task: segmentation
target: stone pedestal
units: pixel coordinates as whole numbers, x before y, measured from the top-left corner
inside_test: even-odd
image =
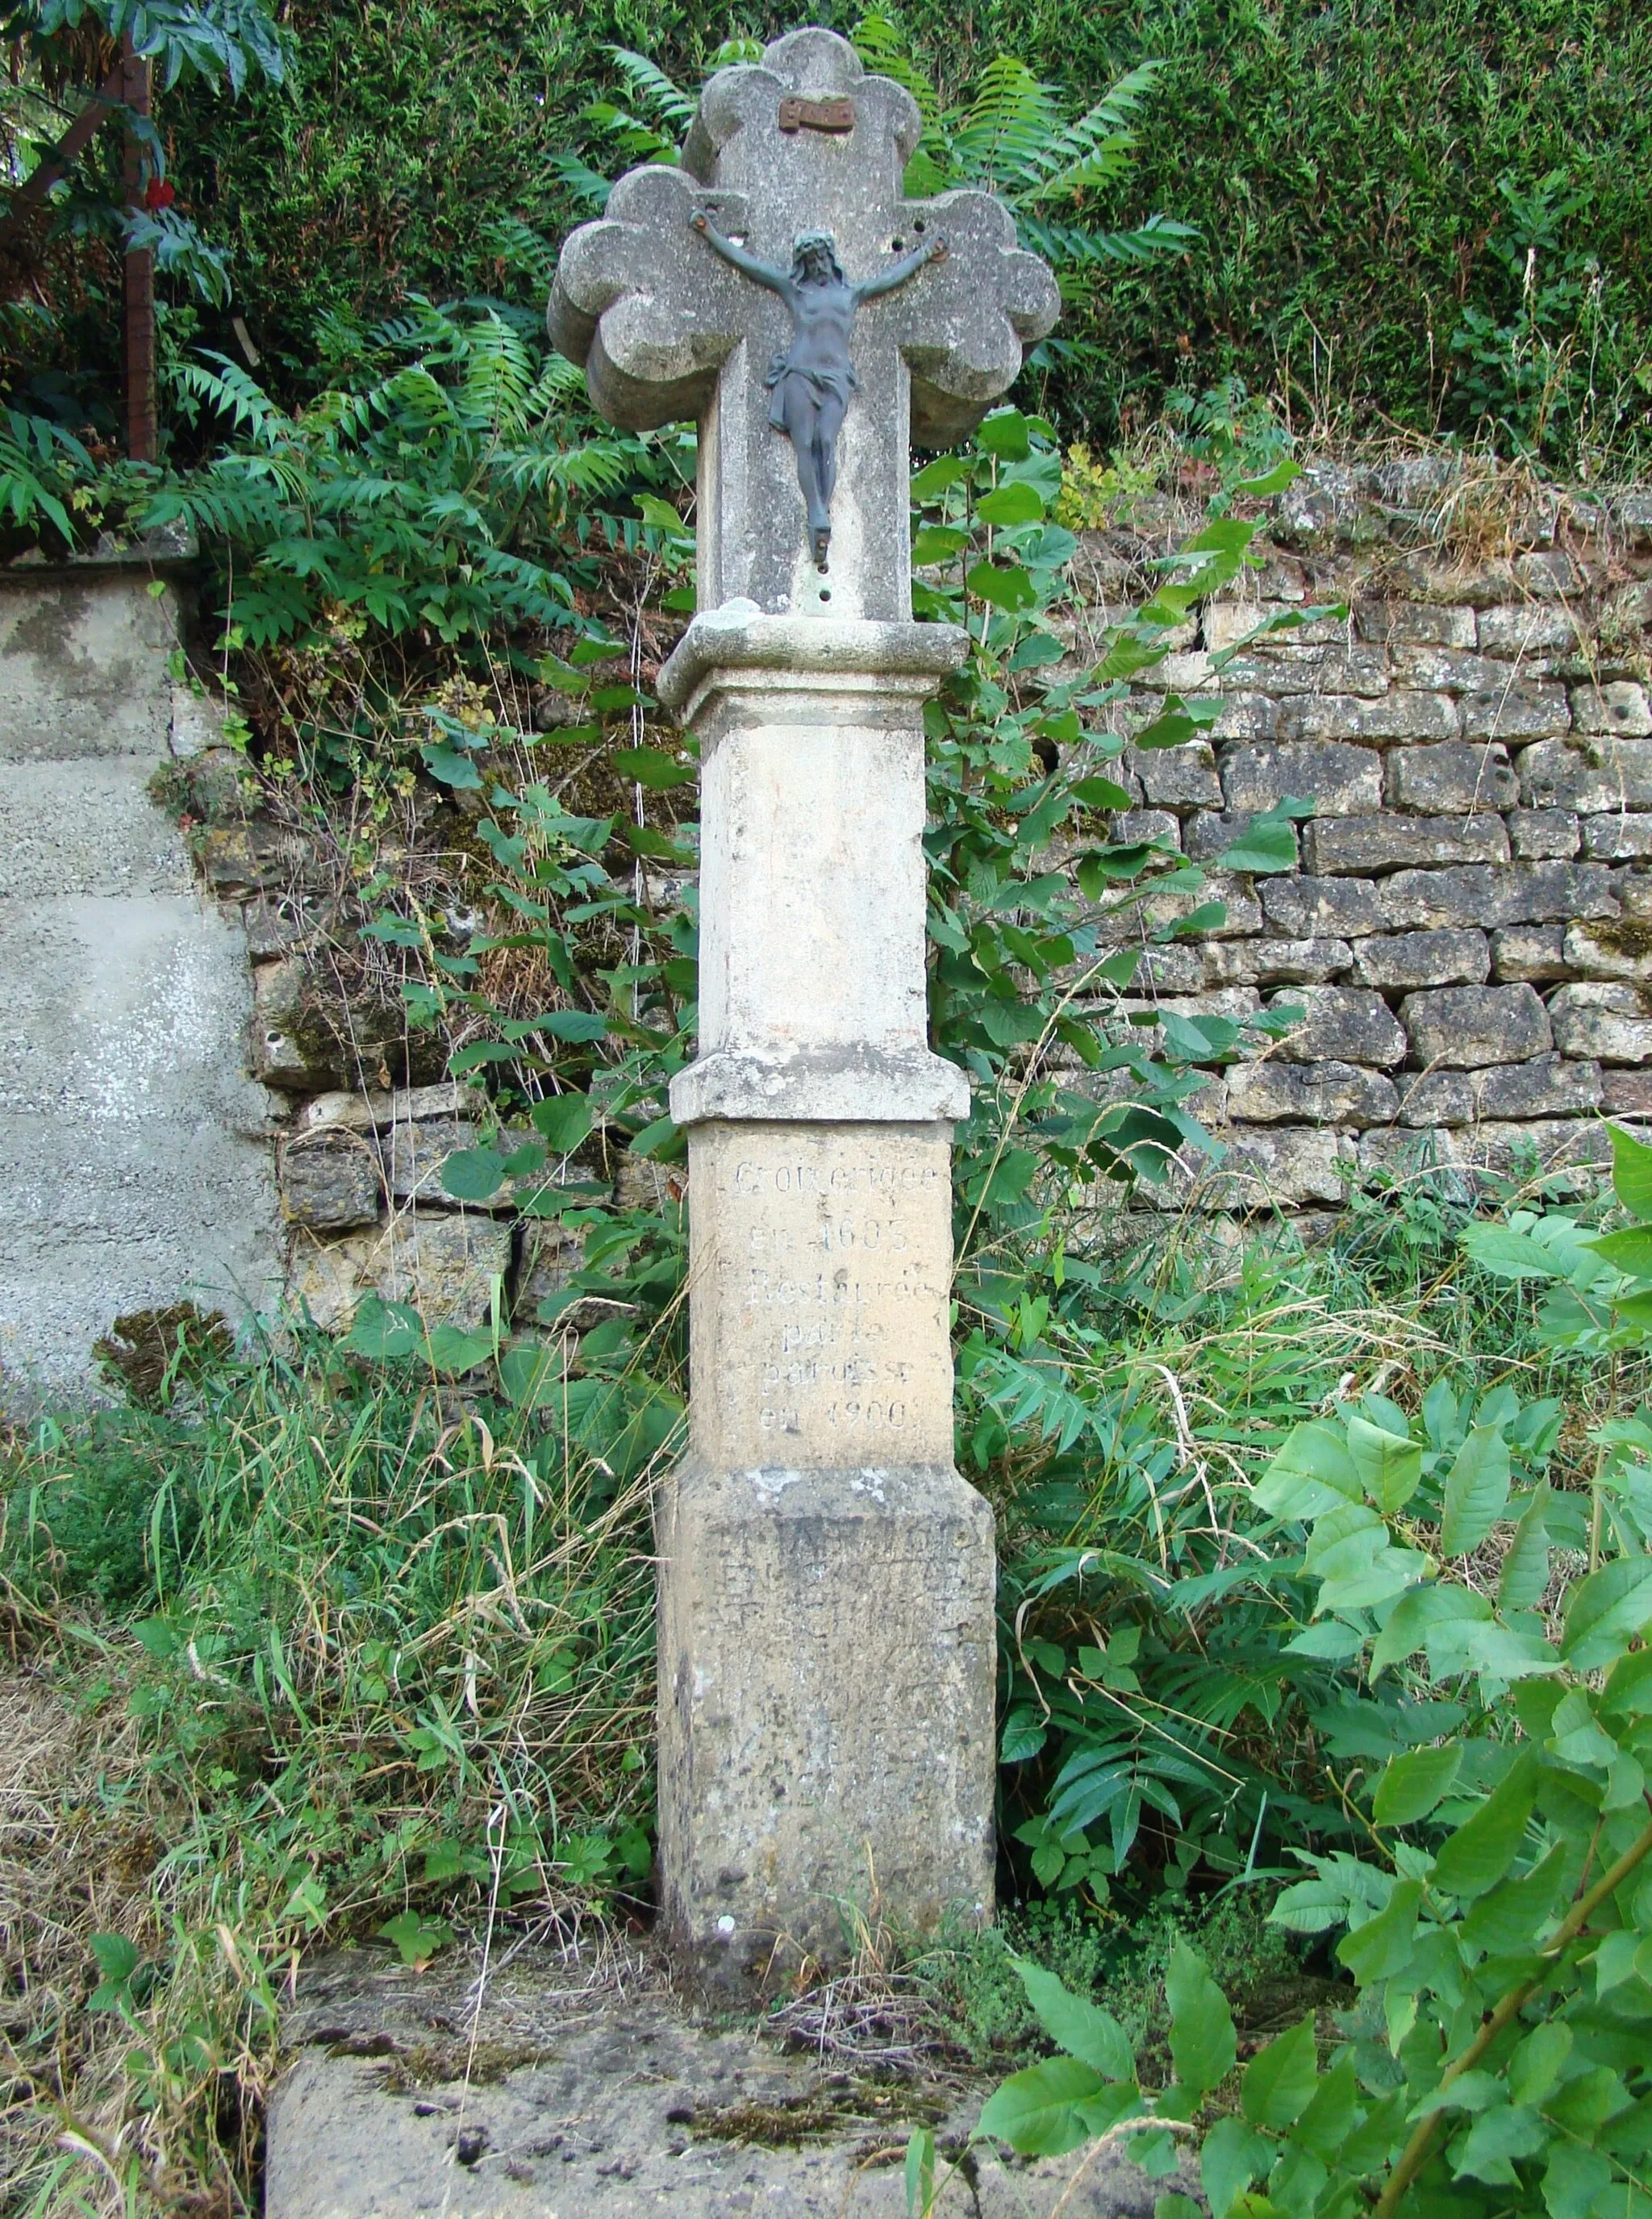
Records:
[[[924,1001],[922,700],[962,652],[962,637],[941,627],[777,618],[737,603],[698,619],[661,680],[662,698],[696,727],[703,755],[701,1057],[673,1086],[673,1113],[690,1131],[691,1451],[660,1499],[660,1867],[667,1933],[703,1986],[736,1993],[779,1980],[804,1956],[829,1963],[851,1946],[855,1907],[928,1925],[949,1909],[990,1916],[993,1851],[994,1586],[991,1513],[952,1467],[950,1123],[968,1107],[963,1074],[928,1050]]]
[[[829,30],[804,28],[708,83],[679,169],[649,164],[616,183],[602,218],[565,242],[549,308],[550,330],[610,420],[642,429],[692,413],[699,419],[699,615],[659,680],[661,702],[698,735],[702,761],[699,1060],[672,1083],[671,1114],[690,1134],[691,1451],[660,1501],[660,1878],[666,1931],[701,1985],[744,1990],[846,1953],[852,1904],[922,1925],[948,1908],[991,1914],[995,1588],[990,1511],[951,1467],[949,1138],[969,1099],[963,1073],[929,1052],[926,1028],[923,702],[967,650],[961,631],[910,621],[910,438],[950,444],[1005,390],[1059,310],[1057,286],[992,196],[968,190],[908,202],[901,182],[922,126],[916,103]]]

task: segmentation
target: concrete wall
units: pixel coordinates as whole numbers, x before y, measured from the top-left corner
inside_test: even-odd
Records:
[[[60,570],[0,570],[0,1401],[10,1409],[84,1391],[96,1377],[91,1346],[118,1316],[188,1300],[239,1318],[272,1302],[280,1271],[267,1094],[245,1072],[244,1035],[252,1001],[244,931],[199,892],[181,831],[147,792],[155,773],[193,742],[194,704],[168,671],[181,614],[177,584],[152,594],[152,566],[143,559]]]

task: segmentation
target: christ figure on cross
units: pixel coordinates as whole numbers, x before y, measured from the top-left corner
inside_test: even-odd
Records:
[[[830,232],[808,231],[797,235],[791,272],[765,263],[721,233],[702,208],[691,216],[691,224],[725,261],[784,300],[793,320],[791,346],[773,357],[765,382],[773,394],[767,421],[789,437],[794,449],[798,482],[805,503],[811,551],[817,568],[825,570],[830,535],[829,506],[836,474],[835,444],[851,393],[859,384],[849,357],[849,336],[860,302],[891,293],[947,252],[944,240],[935,239],[870,280],[853,286],[845,278]]]

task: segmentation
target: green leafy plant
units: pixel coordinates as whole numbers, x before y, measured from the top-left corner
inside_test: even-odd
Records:
[[[148,253],[159,277],[182,280],[197,299],[222,308],[229,297],[227,257],[177,205],[166,176],[167,143],[150,115],[124,103],[116,65],[123,42],[151,65],[158,93],[192,83],[240,96],[252,81],[279,84],[285,71],[283,37],[263,0],[11,0],[0,9],[0,37],[11,58],[10,84],[0,99],[0,151],[6,158],[7,194],[0,221],[25,270],[42,255],[32,235],[44,220],[48,239]],[[63,321],[37,270],[22,289],[32,313],[0,317],[0,519],[32,538],[48,526],[59,541],[74,545],[88,514],[119,512],[142,490],[142,477],[99,469],[77,431],[100,410],[68,411],[63,382],[31,374],[31,364],[63,344]],[[117,185],[77,172],[71,144],[88,117],[115,121],[137,149],[137,176]]]
[[[1518,455],[1569,456],[1612,426],[1601,421],[1614,407],[1644,406],[1648,375],[1635,380],[1639,393],[1602,396],[1598,384],[1602,349],[1616,353],[1615,333],[1607,329],[1604,274],[1599,259],[1572,243],[1577,220],[1589,210],[1591,189],[1574,183],[1567,170],[1556,168],[1524,190],[1506,173],[1496,182],[1505,221],[1487,242],[1494,308],[1468,302],[1450,341],[1456,368],[1456,413],[1496,426]]]
[[[1078,273],[1107,264],[1140,266],[1183,249],[1199,235],[1196,228],[1160,214],[1128,230],[1098,229],[1087,219],[1093,199],[1127,175],[1139,143],[1133,120],[1152,95],[1163,65],[1148,59],[1119,78],[1104,96],[1074,117],[1064,96],[1013,55],[997,54],[982,70],[968,100],[945,102],[915,59],[910,42],[890,18],[875,13],[862,17],[852,35],[867,67],[896,78],[914,96],[922,119],[922,134],[906,170],[905,190],[921,199],[964,184],[990,189],[1013,209],[1022,243],[1063,270]]]
[[[1469,1225],[1459,1236],[1464,1253],[1492,1277],[1510,1283],[1548,1285],[1551,1289],[1540,1314],[1543,1330],[1556,1346],[1593,1352],[1644,1346],[1652,1323],[1652,1149],[1618,1127],[1611,1133],[1614,1198],[1630,1223],[1610,1233],[1592,1232],[1574,1209],[1517,1208],[1500,1221]]]
[[[179,372],[180,392],[189,411],[214,414],[240,434],[239,444],[158,490],[144,515],[151,526],[183,520],[201,533],[220,563],[227,616],[234,641],[256,647],[307,633],[329,609],[360,613],[392,637],[423,627],[450,644],[503,625],[556,626],[573,616],[581,561],[570,512],[584,511],[649,469],[637,439],[597,431],[583,404],[577,372],[549,354],[534,319],[495,302],[441,305],[414,298],[405,314],[365,332],[334,325],[335,360],[355,375],[289,416],[238,365],[222,356]]]
[[[1506,1386],[1472,1400],[1437,1378],[1414,1420],[1378,1393],[1296,1426],[1255,1487],[1255,1501],[1289,1551],[1278,1569],[1313,1593],[1308,1619],[1287,1648],[1332,1663],[1363,1684],[1320,1712],[1321,1733],[1352,1829],[1348,1847],[1295,1852],[1308,1874],[1282,1890],[1270,1916],[1291,1932],[1329,1937],[1352,1991],[1331,2036],[1309,2017],[1258,2052],[1228,2096],[1235,2052],[1227,2003],[1191,1958],[1170,1969],[1173,2084],[1149,2102],[1109,2029],[1040,1974],[1028,1991],[1060,2055],[1012,2078],[986,2107],[978,2130],[1023,2150],[1068,2148],[1133,2119],[1195,2121],[1219,2088],[1220,2117],[1204,2110],[1201,2179],[1213,2214],[1450,2211],[1584,2215],[1641,2208],[1652,1989],[1641,1976],[1652,1918],[1647,1762],[1651,1760],[1652,1427],[1618,1417],[1603,1425],[1593,1499],[1555,1489],[1545,1471],[1561,1427],[1557,1402],[1522,1403]],[[1619,1135],[1620,1191],[1652,1169],[1652,1153]],[[1555,1551],[1581,1569],[1554,1588]]]

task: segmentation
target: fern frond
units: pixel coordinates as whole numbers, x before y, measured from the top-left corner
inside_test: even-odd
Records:
[[[535,360],[522,337],[490,310],[471,331],[459,388],[467,406],[495,427],[519,418],[523,405],[534,383]]]
[[[1036,205],[1070,200],[1084,190],[1097,190],[1115,181],[1127,169],[1137,135],[1132,131],[1116,133],[1094,150],[1046,177],[1022,196],[1023,204]]]
[[[1095,231],[1040,217],[1023,208],[1017,210],[1017,229],[1023,246],[1053,263],[1083,265],[1105,263],[1139,268],[1182,251],[1202,235],[1197,228],[1157,214],[1142,225],[1128,231]]]
[[[496,217],[487,235],[498,262],[506,270],[527,276],[541,295],[549,290],[555,276],[557,251],[519,218],[506,214]]]
[[[913,63],[909,41],[889,18],[875,12],[862,16],[851,33],[851,41],[866,69],[894,79],[916,100],[926,127],[933,125],[939,117],[940,99],[932,81]]]
[[[697,104],[693,97],[683,92],[659,66],[643,56],[618,45],[607,44],[604,49],[626,82],[633,99],[652,117],[673,129],[680,138],[686,134],[693,120]]]
[[[575,202],[600,214],[606,207],[612,181],[592,167],[579,154],[569,152],[557,152],[549,157],[550,166]]]
[[[230,418],[237,429],[263,442],[290,429],[290,420],[243,367],[227,356],[203,350],[203,362],[182,364],[176,375],[178,384],[186,394]],[[206,364],[217,364],[216,370],[207,368]]]
[[[1083,124],[1094,121],[1099,129],[1110,130],[1120,127],[1144,104],[1166,65],[1162,59],[1150,57],[1119,79],[1081,121]]]

